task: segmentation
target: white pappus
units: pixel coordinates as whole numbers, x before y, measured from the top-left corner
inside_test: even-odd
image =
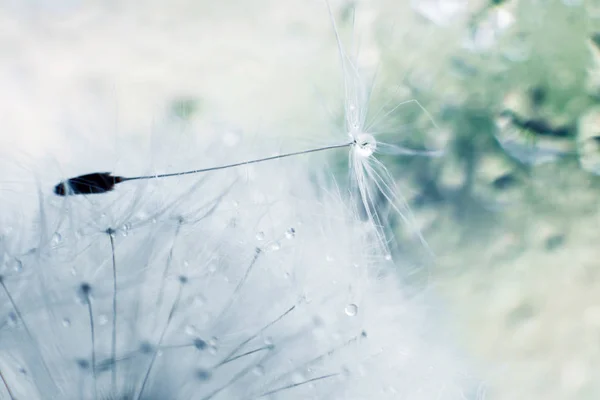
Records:
[[[0,361],[4,397],[36,399],[216,399],[293,398],[362,399],[370,398],[465,399],[471,382],[463,376],[462,362],[441,337],[420,300],[411,299],[403,290],[390,261],[369,234],[371,228],[358,220],[335,190],[315,187],[304,162],[291,158],[203,175],[134,182],[105,194],[57,197],[48,183],[3,193],[1,250]],[[178,148],[191,148],[187,157],[179,153],[181,168],[189,167],[207,139],[203,137]],[[128,150],[141,155],[118,163],[124,171],[137,169],[145,158],[135,143]],[[101,162],[112,157],[96,154],[97,160],[81,160],[81,164]],[[160,147],[172,156],[174,148],[167,143]],[[43,177],[61,173],[45,167]],[[37,193],[37,202],[18,202]]]
[[[323,179],[322,159],[315,155],[312,169],[291,153],[261,159],[251,157],[243,143],[228,148],[206,132],[181,134],[166,126],[152,138],[112,134],[73,141],[57,138],[54,144],[70,157],[68,164],[45,158],[3,154],[1,161],[0,232],[0,371],[0,399],[106,400],[225,399],[476,399],[476,382],[466,373],[467,365],[448,337],[427,296],[409,296],[389,256],[382,222],[373,203],[374,190],[379,190],[408,222],[410,215],[385,167],[371,155],[376,151],[413,155],[403,148],[375,142],[374,132],[369,133],[359,75],[343,50],[332,18],[344,67],[346,94],[345,113],[349,140],[334,147],[351,147],[350,164],[371,224],[362,223],[344,193]],[[57,196],[56,184],[71,176],[98,170],[99,166],[137,179],[104,193]],[[182,175],[178,172],[198,168],[199,161],[219,171]],[[248,161],[232,162],[237,168],[222,168],[232,156]],[[165,179],[151,179],[167,171],[175,175]]]

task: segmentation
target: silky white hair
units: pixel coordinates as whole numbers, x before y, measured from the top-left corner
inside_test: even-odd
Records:
[[[253,399],[257,398],[288,399],[473,399],[474,382],[466,373],[466,364],[446,335],[429,297],[410,295],[398,278],[399,263],[380,251],[373,226],[354,215],[343,191],[329,184],[322,157],[312,155],[310,168],[303,158],[293,158],[200,175],[123,183],[110,193],[60,197],[51,192],[53,184],[66,177],[61,162],[3,157],[3,180],[9,170],[22,178],[33,173],[37,180],[16,180],[2,192],[0,263],[0,365],[2,398],[56,399]],[[217,137],[204,134],[181,135],[164,129],[145,147],[143,138],[110,138],[118,142],[118,157],[93,146],[94,137],[81,145],[64,145],[82,174],[94,165],[118,165],[119,174],[154,171],[160,168],[177,171],[226,158],[249,157],[243,143],[227,148]]]

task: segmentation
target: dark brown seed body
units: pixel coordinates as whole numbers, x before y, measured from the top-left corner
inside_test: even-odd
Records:
[[[112,190],[116,184],[123,181],[124,177],[113,176],[108,172],[103,172],[99,173],[93,173],[71,178],[56,185],[54,189],[54,194],[61,196],[83,194],[93,194],[104,193]]]

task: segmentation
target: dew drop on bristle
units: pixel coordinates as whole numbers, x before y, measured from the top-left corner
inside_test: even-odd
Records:
[[[186,334],[191,335],[189,336],[194,336],[198,334],[198,330],[196,327],[196,326],[189,324],[184,329]]]
[[[52,244],[55,246],[59,244],[62,240],[62,237],[60,233],[56,232],[55,232],[52,237]]]
[[[358,311],[358,307],[357,305],[352,303],[353,304],[348,304],[345,308],[345,314],[352,317],[357,315]]]
[[[14,263],[13,264],[13,270],[18,273],[22,271],[23,269],[23,264],[19,259],[15,259]]]
[[[121,229],[121,232],[122,236],[126,237],[129,233],[131,226],[130,224],[124,224]]]
[[[288,239],[293,239],[295,236],[296,232],[294,228],[291,228],[286,231],[285,236]]]
[[[360,133],[355,135],[354,146],[354,150],[356,155],[360,157],[366,158],[372,156],[376,150],[377,146],[376,140],[373,135],[366,133]]]

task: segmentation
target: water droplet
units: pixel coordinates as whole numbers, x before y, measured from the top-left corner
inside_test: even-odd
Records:
[[[353,304],[348,304],[345,308],[345,313],[349,316],[356,316],[358,312],[358,307],[357,305],[352,303]]]
[[[354,150],[356,155],[360,157],[366,158],[371,156],[376,150],[377,144],[376,140],[373,135],[366,133],[362,133],[355,135],[354,146]]]
[[[289,228],[285,233],[285,237],[288,239],[293,239],[295,236],[296,232],[294,228],[292,227],[293,228]]]
[[[326,261],[329,262],[333,262],[335,260],[334,257],[328,254],[327,256],[326,254]]]
[[[124,237],[128,236],[129,232],[129,227],[126,223],[125,225],[123,225],[120,231],[122,236]]]
[[[108,319],[107,315],[103,314],[100,314],[98,318],[98,324],[102,326],[102,325],[106,325],[108,321]]]
[[[188,266],[189,268],[189,262],[186,260],[184,260],[183,263],[183,267],[187,268]]]
[[[71,320],[68,318],[63,318],[62,322],[62,326],[66,328],[70,327],[71,325]]]
[[[191,336],[199,336],[199,334],[198,330],[195,326],[190,324],[185,327],[185,333]]]
[[[52,237],[52,243],[53,245],[57,245],[62,241],[62,237],[60,233],[56,232],[55,232]]]
[[[391,254],[386,254],[384,257],[386,261],[391,261],[392,259],[392,258]]]
[[[265,235],[264,232],[261,231],[256,234],[256,239],[259,241],[263,241],[265,239]]]
[[[270,245],[272,251],[276,251],[280,250],[281,246],[280,243],[276,242],[272,244],[271,243],[271,247]]]
[[[19,259],[15,259],[13,266],[13,270],[18,273],[19,271],[20,273],[23,269],[23,264]]]
[[[218,350],[217,344],[218,346],[218,341],[216,337],[212,337],[208,342],[209,348],[209,353],[213,355],[217,354]]]

